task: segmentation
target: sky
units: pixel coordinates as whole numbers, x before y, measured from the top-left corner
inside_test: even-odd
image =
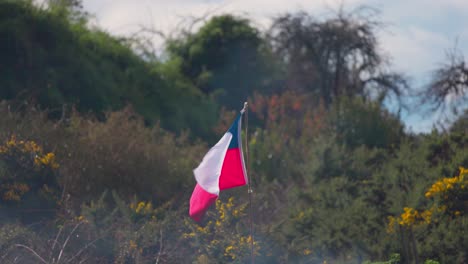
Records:
[[[468,55],[468,23],[468,0],[304,0],[151,0],[83,0],[84,8],[93,16],[92,23],[98,27],[114,35],[125,36],[136,32],[142,27],[155,29],[170,35],[182,21],[190,21],[190,18],[229,13],[238,15],[251,19],[256,27],[263,29],[267,29],[273,17],[289,12],[304,11],[317,16],[324,16],[341,6],[348,11],[364,5],[378,9],[380,13],[378,19],[386,26],[378,32],[380,50],[390,59],[391,69],[403,73],[410,78],[411,85],[416,88],[421,87],[430,80],[431,73],[445,61],[447,51],[456,47],[466,56]],[[436,114],[412,112],[403,114],[402,118],[408,130],[415,132],[426,132],[431,130]],[[160,46],[162,39],[154,38],[155,46]]]

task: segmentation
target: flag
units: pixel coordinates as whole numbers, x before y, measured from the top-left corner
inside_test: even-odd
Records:
[[[246,185],[248,181],[245,166],[242,149],[241,132],[241,119],[246,107],[239,113],[234,122],[229,129],[223,136],[216,145],[211,148],[204,157],[202,161],[194,171],[195,178],[197,183],[191,197],[189,213],[190,217],[196,221],[200,221],[205,213],[211,205],[215,202],[219,195],[220,190]]]

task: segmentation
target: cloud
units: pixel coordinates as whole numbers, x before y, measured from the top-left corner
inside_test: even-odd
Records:
[[[407,73],[421,75],[426,73],[436,66],[436,63],[443,60],[444,50],[445,49],[450,46],[450,39],[448,39],[440,33],[430,31],[419,27],[411,26],[407,28],[397,28],[393,31],[389,32],[388,31],[382,32],[379,39],[382,48],[391,56],[393,64],[398,70]]]
[[[146,0],[146,1],[118,0],[111,1],[107,0],[96,1],[94,0],[84,0],[84,7],[91,13],[96,15],[97,24],[103,28],[113,32],[121,33],[128,31],[140,25],[150,25],[165,31],[169,31],[185,17],[200,17],[206,14],[214,11],[214,14],[232,13],[249,17],[259,24],[265,27],[273,16],[287,12],[294,12],[300,10],[305,10],[316,14],[316,13],[324,11],[326,7],[335,8],[341,4],[341,1],[335,0],[323,0],[319,1],[301,0],[290,1],[286,0],[224,0],[220,1],[192,0],[154,1]],[[365,0],[350,0],[345,2],[345,7],[357,5]]]

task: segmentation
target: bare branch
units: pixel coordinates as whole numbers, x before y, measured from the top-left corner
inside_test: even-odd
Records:
[[[58,244],[58,238],[59,238],[64,226],[61,226],[59,231],[56,236],[53,243],[51,250],[50,249],[49,262],[52,258],[54,248],[55,250],[55,245]]]
[[[431,111],[439,111],[444,112],[448,109],[450,109],[452,114],[456,115],[468,106],[466,103],[468,95],[468,67],[462,54],[456,47],[451,50],[447,51],[446,55],[447,61],[434,71],[434,75],[432,80],[420,94],[423,103],[427,103],[431,105]]]
[[[162,228],[160,228],[160,245],[159,250],[156,261],[156,262],[154,263],[159,264],[160,257],[162,252],[163,246],[163,237]]]
[[[73,229],[70,233],[62,246],[61,250],[58,256],[57,261],[56,263],[58,264],[59,263],[61,258],[63,254],[63,252],[71,237],[79,226],[84,222],[79,222]]]
[[[23,248],[27,250],[40,260],[41,262],[47,264],[47,262],[35,251],[29,247],[26,246],[21,244],[15,244],[16,248],[17,247]]]

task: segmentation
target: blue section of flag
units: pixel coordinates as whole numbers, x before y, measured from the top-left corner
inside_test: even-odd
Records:
[[[242,116],[242,114],[240,112],[234,122],[229,129],[228,132],[232,134],[232,138],[230,143],[228,149],[236,148],[240,147],[239,146],[238,138],[239,140],[238,134],[238,130],[240,119]]]

